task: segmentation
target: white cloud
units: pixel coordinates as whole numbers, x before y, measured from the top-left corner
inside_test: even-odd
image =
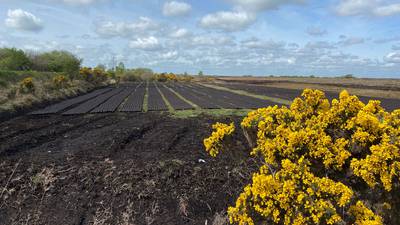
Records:
[[[232,38],[228,36],[210,36],[206,35],[208,36],[199,36],[193,37],[192,42],[191,44],[195,46],[231,46],[235,44],[233,38]]]
[[[328,33],[327,32],[325,29],[319,27],[311,26],[313,27],[308,27],[306,32],[310,35],[313,36],[322,36]]]
[[[391,16],[400,13],[400,3],[388,3],[387,1],[379,0],[342,0],[337,7],[336,10],[339,15],[346,16],[364,15],[383,16]]]
[[[145,38],[137,38],[137,39],[130,42],[129,45],[130,48],[145,50],[151,51],[160,49],[161,47],[161,45],[159,41],[156,37],[152,36]]]
[[[345,46],[349,46],[359,44],[361,44],[365,42],[365,39],[364,38],[354,37],[347,37],[343,36],[342,40],[337,43],[340,45]]]
[[[279,50],[285,47],[286,44],[283,42],[278,42],[271,40],[263,40],[263,41],[256,38],[252,38],[244,41],[242,41],[242,46],[247,48],[254,49],[261,49],[266,50],[264,49],[273,50],[271,51]]]
[[[170,37],[175,38],[183,38],[189,36],[190,36],[190,32],[186,29],[182,28],[180,28],[176,30],[169,34]]]
[[[4,47],[8,45],[8,42],[1,40],[0,41],[0,47]]]
[[[238,31],[246,28],[252,24],[256,20],[256,16],[254,13],[250,13],[245,11],[221,11],[216,13],[207,15],[202,18],[200,22],[200,26],[204,28],[220,30],[229,32]]]
[[[13,10],[8,10],[7,16],[8,16],[5,21],[5,25],[8,27],[20,30],[37,32],[43,29],[43,25],[42,20],[37,17],[29,12],[25,11],[21,9],[17,9]]]
[[[389,16],[393,15],[398,14],[400,13],[400,3],[396,4],[392,4],[384,6],[379,7],[374,10],[374,14],[378,16]]]
[[[172,1],[170,2],[166,2],[163,7],[163,15],[166,16],[183,16],[189,14],[192,8],[190,4],[185,3],[185,2]]]
[[[93,3],[99,0],[63,0],[63,2],[68,4],[75,5],[88,5]]]
[[[163,59],[168,60],[177,58],[178,54],[178,52],[176,51],[171,51],[164,53],[160,55],[160,58]]]
[[[334,49],[336,48],[334,44],[324,41],[319,41],[315,42],[310,42],[305,45],[305,48],[312,50],[329,49]]]
[[[375,40],[374,43],[381,44],[389,43],[391,42],[400,41],[400,36],[395,36],[393,37],[378,39]]]
[[[400,51],[400,44],[396,45],[394,45],[392,46],[392,50],[399,51]]]
[[[303,4],[307,1],[305,0],[228,0],[234,3],[237,7],[250,11],[260,11],[267,10],[276,9],[283,5],[290,4]]]
[[[160,26],[151,19],[147,17],[140,17],[138,21],[132,22],[120,22],[104,21],[97,24],[96,25],[96,33],[103,37],[118,37],[116,36],[124,37],[128,37],[137,34],[141,34],[152,31],[157,30]]]
[[[384,57],[384,60],[389,63],[398,64],[396,63],[400,64],[400,52],[393,52],[388,54]]]

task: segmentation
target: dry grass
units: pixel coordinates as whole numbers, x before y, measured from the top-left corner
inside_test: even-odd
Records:
[[[325,91],[336,92],[338,93],[344,89],[348,90],[352,94],[364,96],[377,97],[400,99],[400,79],[382,79],[360,78],[324,78],[318,77],[314,78],[308,77],[220,77],[217,82],[238,82],[259,84],[265,86],[301,90],[306,88],[319,89]]]
[[[107,225],[111,223],[109,221],[112,217],[111,209],[108,206],[107,208],[99,207],[101,208],[97,208],[97,209],[94,216],[92,222],[89,224],[96,225]]]
[[[150,207],[151,208],[148,208],[145,214],[145,218],[146,222],[147,225],[150,225],[154,223],[156,219],[156,215],[159,213],[160,209],[160,208],[157,202],[153,202]]]
[[[34,90],[30,92],[23,91],[20,87],[18,83],[10,84],[8,86],[0,88],[0,112],[11,112],[15,111],[20,108],[28,108],[36,104],[47,101],[51,101],[77,95],[79,93],[86,92],[94,88],[95,85],[82,80],[75,80],[69,81],[67,85],[62,88],[56,87],[56,86],[51,79],[34,79]]]
[[[179,204],[178,211],[180,215],[187,217],[189,213],[188,210],[188,201],[186,197],[180,197],[179,200]]]
[[[255,81],[257,82],[262,81],[269,82],[267,81],[274,82],[282,82],[287,81],[300,83],[321,84],[356,85],[372,86],[393,87],[400,87],[400,79],[384,79],[362,78],[351,78],[329,77],[317,77],[313,78],[309,77],[219,77],[218,80],[235,81]]]
[[[317,89],[325,91],[335,92],[340,93],[344,88],[352,94],[360,96],[368,96],[372,97],[389,98],[400,99],[400,91],[388,91],[384,90],[368,89],[350,88],[346,87],[347,88],[340,87],[323,85],[319,84],[313,84],[293,83],[276,83],[272,84],[263,85],[266,86],[284,88],[290,89],[301,90],[308,88]]]
[[[219,212],[215,213],[214,217],[211,224],[210,225],[228,225],[229,223],[229,219],[226,212],[217,213]],[[206,219],[205,224],[205,225],[209,225],[208,219],[207,221]]]

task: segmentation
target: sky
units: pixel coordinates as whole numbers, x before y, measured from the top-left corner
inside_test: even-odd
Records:
[[[360,77],[385,77],[400,78],[400,0],[394,0],[178,0],[174,1],[164,0],[0,0],[0,47],[15,47],[31,52],[39,52],[55,50],[68,50],[83,60],[83,65],[92,67],[102,63],[109,68],[122,61],[128,67],[146,67],[158,72],[190,73],[195,74],[201,70],[206,74],[214,75],[248,75],[265,76],[272,75],[339,76],[347,74],[353,74]]]

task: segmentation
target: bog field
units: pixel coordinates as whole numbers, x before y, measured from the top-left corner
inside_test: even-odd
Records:
[[[278,189],[279,184],[269,181],[276,189],[256,195],[256,184],[273,178],[256,171],[268,171],[263,157],[267,150],[263,150],[249,158],[251,149],[267,137],[259,134],[257,142],[250,142],[258,134],[249,128],[257,126],[256,119],[277,118],[281,115],[291,115],[292,111],[283,111],[279,114],[275,105],[289,107],[295,98],[301,96],[305,81],[296,89],[292,84],[286,86],[281,82],[224,79],[196,82],[163,82],[151,81],[127,82],[100,87],[87,93],[54,102],[33,109],[28,113],[1,120],[0,129],[0,224],[68,224],[72,225],[101,224],[119,224],[123,225],[144,224],[211,224],[218,225],[229,224],[229,217],[232,222],[244,224],[284,224],[285,216],[297,212],[278,204],[278,201],[290,203],[289,196],[296,193],[285,184],[282,194]],[[312,218],[313,213],[330,212],[319,216],[321,225],[329,219],[338,224],[358,220],[354,207],[346,211],[359,195],[366,202],[387,198],[393,209],[399,209],[399,195],[382,191],[375,196],[369,192],[368,185],[360,177],[348,180],[328,170],[343,161],[337,168],[350,168],[350,156],[342,148],[348,142],[344,140],[340,146],[323,146],[335,150],[332,155],[326,154],[326,167],[310,167],[314,174],[323,174],[352,187],[357,186],[351,199],[342,193],[351,193],[347,189],[323,178],[319,184],[312,186],[312,190],[324,189],[314,195],[320,207],[310,212],[308,207],[303,215]],[[352,87],[363,103],[358,103],[357,110],[362,111],[362,105],[372,99],[379,100],[381,105],[389,114],[400,107],[400,98],[396,97],[397,89],[384,89],[385,85],[368,89],[376,92],[362,92],[364,85]],[[305,117],[295,126],[313,126],[325,119],[334,118],[332,110],[325,117],[320,114],[307,117],[309,110],[327,110],[325,102],[340,98],[338,93],[329,85],[317,84],[326,88],[325,93],[327,100],[319,100],[309,108],[302,108],[301,102],[295,101],[292,110]],[[278,141],[283,149],[297,149],[295,141],[302,138],[300,133],[293,136],[288,132],[288,140],[284,141],[285,135]],[[379,205],[384,224],[398,224],[399,218],[391,211],[387,212]],[[345,105],[345,100],[357,102],[342,92],[340,105],[343,115],[349,116],[355,109]],[[260,208],[247,215],[247,208],[240,204],[239,198],[247,199]],[[340,132],[329,126],[327,133],[332,132],[333,140],[346,139],[350,133]],[[377,212],[374,205],[361,206],[358,202],[359,212],[369,213],[369,221],[380,222],[372,212],[364,210],[367,206]],[[221,125],[212,126],[218,122],[251,130],[247,132],[233,132],[228,125]],[[311,176],[306,166],[298,171],[304,181]],[[309,135],[309,140],[325,140],[320,131]],[[399,190],[398,179],[394,173],[391,190]],[[270,106],[272,111],[255,111],[243,120],[249,111]],[[274,192],[280,198],[256,202]],[[284,118],[285,124],[276,130],[295,128]],[[321,152],[309,155],[314,157],[310,162],[315,163],[323,150],[319,148]],[[260,123],[258,127],[267,133],[270,128]],[[272,217],[266,219],[255,214],[262,212]],[[287,156],[277,150],[277,160]],[[244,188],[252,181],[254,186],[244,192]],[[276,179],[284,177],[283,171],[276,173]],[[397,162],[396,154],[386,162]],[[268,202],[274,211],[269,212],[266,208]],[[321,200],[319,196],[328,196],[329,201]],[[319,92],[310,92],[317,100]],[[293,180],[293,188],[306,184],[298,184]],[[304,222],[303,224],[318,224],[314,221]],[[362,153],[356,152],[358,159],[363,157]],[[225,152],[217,154],[224,146]],[[246,196],[251,192],[257,197]],[[309,123],[306,117],[316,121]],[[373,143],[377,144],[379,139],[373,139]],[[297,207],[297,202],[289,204]],[[306,95],[304,102],[309,104]],[[310,197],[307,202],[315,201]],[[273,165],[275,161],[267,161]]]
[[[42,115],[58,113],[64,115],[84,114],[89,113],[122,112],[172,111],[179,110],[210,109],[255,109],[269,106],[286,104],[287,106],[295,98],[301,96],[302,90],[297,90],[249,84],[233,83],[214,84],[180,83],[170,83],[166,84],[159,82],[136,82],[114,87],[106,87],[78,97],[67,100],[30,113],[33,115]],[[390,111],[396,109],[399,105],[399,99],[375,97],[359,96],[360,100],[366,103],[370,100],[379,100],[384,108]],[[331,100],[338,97],[338,94],[333,92],[325,92],[326,97]]]

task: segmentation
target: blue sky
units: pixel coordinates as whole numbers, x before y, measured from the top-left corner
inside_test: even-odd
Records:
[[[371,77],[391,77],[400,78],[400,2],[392,0],[203,0],[170,1],[161,0],[0,0],[0,46],[21,48],[28,51],[38,52],[63,49],[71,52],[83,59],[83,65],[94,66],[100,63],[112,67],[116,62],[123,61],[127,67],[148,67],[158,72],[195,73],[202,69],[206,74],[235,75],[308,75],[334,76],[352,73],[358,76]]]

